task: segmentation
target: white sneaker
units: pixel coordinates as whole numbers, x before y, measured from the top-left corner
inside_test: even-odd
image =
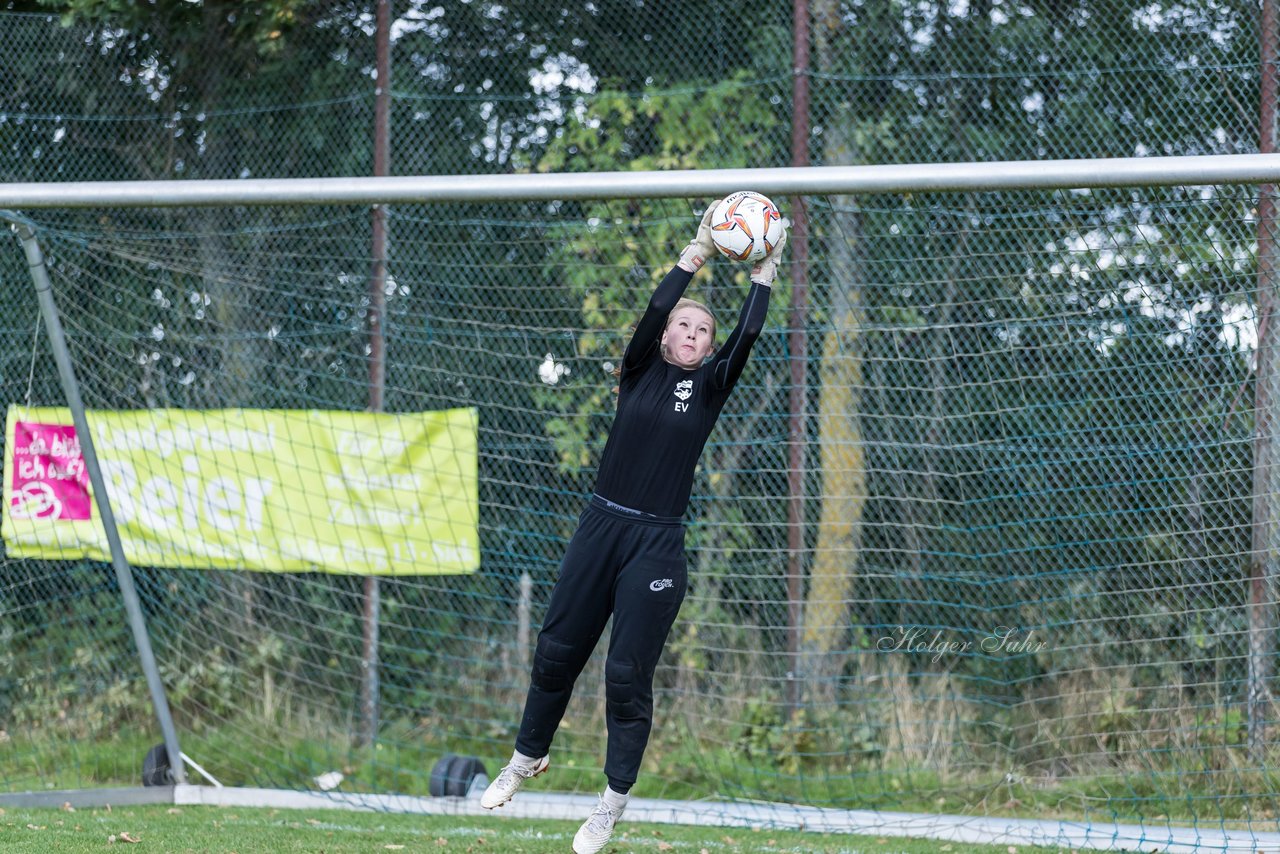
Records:
[[[607,846],[613,835],[615,826],[625,807],[614,808],[606,805],[603,796],[591,814],[577,832],[573,841],[573,851],[577,854],[595,854]]]
[[[530,767],[513,762],[503,767],[497,776],[489,785],[481,798],[481,806],[486,809],[494,809],[508,802],[520,789],[525,781],[544,773],[549,767],[549,756],[543,756]]]

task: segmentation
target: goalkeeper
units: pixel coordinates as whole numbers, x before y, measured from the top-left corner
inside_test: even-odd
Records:
[[[596,487],[567,548],[536,646],[529,688],[514,754],[482,796],[482,806],[491,810],[509,801],[526,781],[549,768],[549,749],[578,678],[612,614],[613,625],[605,668],[607,752],[604,770],[608,784],[596,808],[574,837],[574,852],[592,854],[608,844],[637,775],[651,731],[654,671],[687,589],[682,518],[689,500],[696,463],[762,329],[770,292],[787,236],[751,271],[751,285],[737,325],[722,347],[715,352],[716,320],[704,305],[681,297],[696,271],[718,253],[710,235],[711,206],[704,215],[695,236],[653,294],[622,359],[616,415],[601,460]]]

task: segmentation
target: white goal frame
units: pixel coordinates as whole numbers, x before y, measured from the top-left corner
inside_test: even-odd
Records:
[[[0,218],[20,223],[23,211],[80,208],[294,205],[377,205],[456,202],[715,197],[747,187],[776,196],[1075,189],[1138,186],[1280,185],[1280,153],[1212,156],[828,167],[594,173],[109,182],[24,183],[0,184]],[[633,798],[626,813],[631,820],[724,827],[755,827],[902,836],[961,842],[1040,845],[1080,849],[1158,849],[1169,851],[1280,849],[1280,833],[1205,827],[1154,826],[1079,820],[1046,820],[829,809],[779,803],[685,801]],[[0,794],[0,804],[8,807],[160,803],[291,808],[326,808],[454,815],[482,815],[476,785],[468,797],[431,798],[310,791],[290,791],[181,784],[143,789],[108,789]],[[529,793],[503,811],[507,818],[578,819],[595,800],[586,796]]]

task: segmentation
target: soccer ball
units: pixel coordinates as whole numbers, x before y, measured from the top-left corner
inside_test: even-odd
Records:
[[[780,211],[770,199],[759,193],[748,191],[740,191],[727,196],[716,206],[711,219],[712,238],[720,252],[730,259],[753,263],[762,260],[783,237],[784,227]]]

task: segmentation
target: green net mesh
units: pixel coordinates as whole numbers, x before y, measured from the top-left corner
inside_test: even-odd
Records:
[[[692,588],[657,675],[658,724],[637,794],[971,814],[1009,813],[1275,829],[1273,707],[1249,696],[1273,685],[1268,528],[1275,490],[1258,464],[1270,362],[1260,337],[1257,188],[1219,187],[810,198],[809,312],[790,315],[790,273],[779,282],[763,337],[702,458],[689,518]],[[313,789],[320,774],[342,772],[342,791],[423,793],[442,754],[483,756],[492,773],[510,750],[539,619],[611,422],[614,368],[633,322],[709,199],[406,205],[390,209],[384,410],[394,414],[472,406],[477,411],[480,569],[475,574],[383,577],[379,582],[377,728],[367,739],[365,577],[136,566],[136,580],[184,750],[224,783]],[[1233,153],[1258,150],[1258,9],[1210,4],[915,4],[907,8],[813,2],[809,157],[817,165]],[[758,3],[731,27],[707,2],[449,5],[400,9],[393,40],[392,173],[401,175],[778,166],[792,161],[792,10]],[[366,209],[257,207],[34,214],[88,407],[103,411],[361,411],[370,404],[370,215]],[[0,12],[0,30],[14,84],[0,94],[0,177],[9,182],[363,175],[371,171],[373,37],[365,11],[332,5],[264,47],[220,50],[221,30],[192,41],[175,22],[130,30]],[[132,783],[157,731],[110,565],[16,557],[0,554],[0,788],[8,791]],[[0,253],[0,386],[6,406],[64,404],[19,247]],[[553,790],[596,791],[603,748],[602,659],[590,663],[557,744]],[[745,269],[721,264],[695,285],[726,326],[745,291]],[[790,384],[801,361],[807,380],[793,408]],[[793,441],[804,475],[793,495]]]
[[[734,797],[830,806],[988,813],[1047,807],[1070,815],[1270,824],[1270,707],[1249,713],[1249,599],[1257,342],[1256,196],[1250,188],[1224,187],[811,199],[810,311],[803,331],[788,323],[789,284],[782,280],[749,368],[719,422],[696,478],[690,516],[691,590],[657,675],[657,727],[637,793],[667,797]],[[138,585],[185,750],[223,783],[308,789],[323,772],[341,771],[344,791],[424,793],[434,761],[449,752],[484,757],[495,771],[513,741],[537,625],[603,445],[614,401],[612,369],[651,290],[688,236],[701,200],[398,207],[390,213],[392,272],[386,287],[386,410],[393,414],[471,406],[478,410],[480,571],[381,579],[376,738],[364,742],[365,580],[358,575],[137,567]],[[41,214],[40,232],[86,402],[92,410],[177,410],[218,425],[225,409],[361,411],[369,396],[367,212],[272,208]],[[106,564],[6,559],[8,788],[102,784],[130,778],[155,725]],[[603,650],[586,670],[555,748],[554,790],[597,789],[603,746]],[[7,263],[16,343],[5,385],[17,406],[62,403],[16,250]],[[808,336],[809,393],[804,408],[802,587],[789,598],[790,350],[796,330]],[[726,324],[745,293],[745,267],[718,263],[694,287]],[[373,469],[373,455],[344,458],[346,476]],[[247,527],[235,536],[248,549],[271,544]]]

